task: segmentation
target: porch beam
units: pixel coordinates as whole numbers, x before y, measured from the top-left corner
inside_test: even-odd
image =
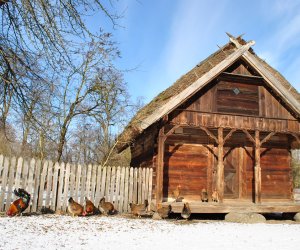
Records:
[[[224,139],[224,143],[229,139],[236,130],[237,129],[230,129],[232,130],[228,133]]]
[[[268,134],[260,143],[261,147],[262,145],[262,144],[268,141],[272,136],[276,134],[276,132],[272,132]]]
[[[162,126],[159,131],[158,140],[158,147],[157,160],[156,179],[156,205],[157,207],[162,203],[163,199],[163,181],[164,161],[164,152],[166,136],[164,133],[165,128]]]
[[[218,156],[217,175],[217,191],[219,195],[219,200],[222,204],[223,201],[224,193],[224,163],[223,159],[224,151],[224,145],[223,128],[221,127],[219,128],[218,129]]]
[[[209,131],[206,127],[202,126],[200,126],[200,130],[201,129],[205,132],[206,132],[207,135],[211,138],[217,143],[218,143],[218,138],[216,137],[215,136],[212,132]]]
[[[255,203],[261,203],[261,171],[260,158],[261,160],[260,153],[261,146],[260,137],[260,132],[257,130],[255,130],[255,165],[254,169],[255,175]]]

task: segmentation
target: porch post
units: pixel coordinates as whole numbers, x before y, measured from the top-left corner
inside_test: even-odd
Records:
[[[164,126],[162,126],[159,131],[158,140],[158,147],[157,160],[156,179],[156,205],[157,207],[159,203],[162,203],[163,195],[163,181],[164,161],[164,153],[165,143],[166,137],[164,133]]]
[[[223,128],[219,127],[221,128],[218,128],[218,156],[217,175],[217,189],[219,196],[219,201],[222,202],[223,202],[224,190],[224,164],[223,160],[224,148]]]
[[[261,203],[261,175],[260,158],[261,158],[260,153],[261,144],[260,141],[260,134],[258,130],[255,130],[255,165],[254,169],[255,185],[255,203]]]

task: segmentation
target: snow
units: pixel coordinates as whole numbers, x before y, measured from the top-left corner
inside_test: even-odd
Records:
[[[112,249],[138,249],[142,250],[147,249],[170,249],[174,250],[179,249],[231,249],[245,249],[249,250],[254,249],[290,249],[288,250],[297,249],[300,243],[299,230],[300,232],[300,224],[293,223],[291,224],[284,223],[278,224],[246,224],[228,223],[221,221],[183,221],[169,220],[157,221],[145,218],[139,219],[134,219],[122,216],[75,217],[54,215],[44,215],[42,216],[28,216],[8,218],[9,217],[0,217],[0,249],[103,249],[107,250]]]

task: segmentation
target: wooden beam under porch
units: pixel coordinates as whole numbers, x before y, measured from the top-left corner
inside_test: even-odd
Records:
[[[203,202],[188,202],[192,213],[206,213],[204,214],[213,213],[222,213],[237,212],[241,212],[246,213],[244,212],[267,213],[296,213],[300,211],[300,202],[294,202],[290,201],[282,202],[278,201],[270,202],[263,202],[259,204],[243,201],[224,201],[223,203],[207,202],[209,203]],[[164,208],[171,204],[173,213],[181,213],[183,206],[183,202],[165,202],[161,204]]]

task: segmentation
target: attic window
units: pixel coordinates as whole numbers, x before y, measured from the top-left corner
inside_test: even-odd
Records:
[[[240,92],[241,91],[237,88],[234,88],[233,91],[235,95],[238,95]]]

